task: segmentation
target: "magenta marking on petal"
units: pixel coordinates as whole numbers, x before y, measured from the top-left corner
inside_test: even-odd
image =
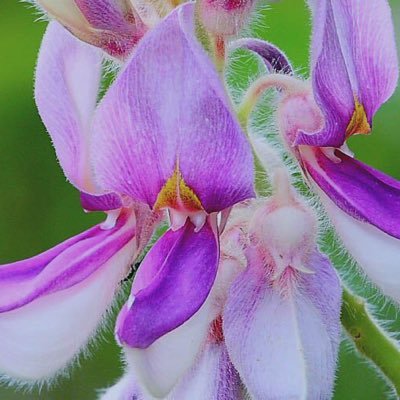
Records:
[[[92,195],[81,191],[80,196],[81,204],[84,210],[91,211],[107,211],[119,209],[123,206],[121,199],[118,195],[114,193],[110,193],[102,195]]]
[[[181,325],[197,312],[207,298],[216,277],[219,255],[218,239],[208,221],[199,232],[195,233],[193,225],[188,221],[185,226],[176,232],[170,230],[158,241],[145,258],[135,278],[132,289],[131,300],[123,308],[118,319],[116,331],[120,342],[130,347],[147,348],[157,339]]]
[[[100,103],[93,125],[97,135],[93,145],[93,161],[97,177],[104,190],[127,195],[136,201],[144,202],[152,208],[162,187],[173,174],[178,162],[180,171],[185,182],[199,198],[205,211],[209,213],[227,208],[240,201],[253,196],[253,161],[249,145],[232,110],[223,87],[207,55],[198,43],[194,33],[194,5],[188,2],[174,11],[143,39],[123,71]]]
[[[98,226],[91,229],[67,241],[44,253],[33,258],[6,265],[0,266],[0,312],[7,312],[21,307],[40,297],[63,290],[78,284],[86,279],[96,271],[129,242],[135,237],[134,219],[127,211],[121,215],[113,229],[103,230]]]
[[[263,61],[270,72],[289,74],[293,74],[293,69],[288,59],[282,50],[270,43],[260,39],[248,38],[242,38],[244,39],[239,39],[232,43],[232,49],[244,48],[253,52],[259,56]]]
[[[308,157],[304,159],[307,170],[312,178],[336,205],[351,216],[362,221],[368,222],[394,237],[400,238],[400,182],[366,165],[361,162],[346,155],[337,149],[334,155],[339,158],[340,162],[331,161],[322,151],[314,151],[315,158]]]

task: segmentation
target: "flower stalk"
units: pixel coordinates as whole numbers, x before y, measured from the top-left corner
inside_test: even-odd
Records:
[[[395,389],[398,396],[400,396],[400,350],[397,345],[374,320],[367,309],[366,302],[360,297],[353,294],[347,289],[343,287],[343,299],[341,317],[342,324],[346,332],[353,342],[359,353],[375,364],[392,384]]]

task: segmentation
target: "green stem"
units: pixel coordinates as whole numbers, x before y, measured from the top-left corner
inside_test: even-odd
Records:
[[[364,356],[375,364],[393,385],[400,398],[400,349],[392,339],[382,330],[372,318],[367,309],[366,302],[361,298],[352,294],[348,289],[344,288],[343,295],[342,315],[341,318],[343,327],[354,343],[358,351]]]

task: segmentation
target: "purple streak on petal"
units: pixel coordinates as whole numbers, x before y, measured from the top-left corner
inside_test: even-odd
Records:
[[[298,144],[339,147],[344,143],[346,136],[346,131],[354,111],[355,97],[364,106],[369,123],[372,124],[373,116],[379,108],[392,94],[396,86],[398,78],[398,64],[394,33],[390,8],[386,0],[372,0],[367,2],[360,0],[324,0],[313,3],[314,25],[312,59],[312,75],[313,85],[316,101],[326,116],[326,126],[319,132],[302,132],[298,139]]]
[[[132,290],[132,304],[127,303],[123,308],[117,321],[117,335],[122,343],[131,347],[146,348],[163,335],[180,326],[197,312],[205,301],[212,287],[216,276],[219,257],[218,238],[208,222],[198,233],[194,233],[194,226],[188,221],[185,226],[178,231],[174,232],[170,230],[158,241],[145,258],[135,278]]]
[[[271,72],[289,74],[293,74],[293,69],[288,59],[282,50],[270,43],[260,39],[248,38],[244,38],[234,41],[231,45],[232,50],[241,48],[249,50],[255,53],[260,56],[270,73]]]
[[[83,190],[87,189],[86,177],[90,175],[88,163],[88,150],[89,126],[95,108],[101,73],[101,56],[100,52],[76,39],[64,28],[56,22],[51,22],[44,37],[39,55],[36,73],[35,96],[40,115],[50,135],[59,160],[65,174],[72,184]]]
[[[178,8],[143,39],[124,70],[104,98],[97,111],[94,126],[97,135],[93,152],[95,169],[104,190],[125,194],[152,207],[163,185],[171,177],[178,162],[181,173],[187,185],[195,191],[207,212],[219,211],[253,195],[253,171],[251,151],[237,121],[233,115],[224,90],[208,57],[197,42],[193,32],[193,4],[189,3]]]
[[[307,267],[312,268],[316,273],[298,275],[297,279],[284,289],[279,284],[270,282],[265,269],[263,257],[254,248],[248,251],[248,268],[237,279],[231,288],[223,317],[226,346],[231,359],[238,371],[253,400],[284,398],[293,398],[326,399],[331,397],[338,350],[340,339],[340,313],[341,293],[340,282],[328,259],[317,251],[311,255]]]
[[[306,167],[311,177],[338,207],[353,217],[362,221],[368,222],[390,235],[400,239],[400,182],[365,164],[344,154],[336,149],[335,154],[342,161],[338,163],[332,161],[321,152],[316,150],[314,159],[305,159]]]
[[[134,219],[130,218],[130,213],[127,212],[121,215],[113,229],[103,230],[98,226],[91,229],[69,240],[42,254],[32,258],[14,263],[0,266],[0,312],[6,312],[17,309],[41,297],[64,290],[80,283],[94,273],[135,236]]]
[[[121,199],[118,195],[114,193],[110,193],[98,196],[89,194],[81,191],[80,196],[81,204],[84,210],[91,211],[106,211],[115,210],[121,208],[123,204],[122,203]]]

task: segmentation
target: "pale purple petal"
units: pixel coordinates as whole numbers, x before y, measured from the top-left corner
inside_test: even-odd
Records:
[[[99,225],[63,243],[48,251],[30,259],[0,266],[0,313],[8,312],[22,307],[41,297],[70,288],[87,279],[133,239],[135,235],[134,219],[127,212],[118,219],[117,223],[113,229],[103,230]],[[134,246],[131,253],[135,252]]]
[[[114,193],[110,193],[102,195],[92,195],[81,191],[80,196],[81,204],[84,210],[89,211],[107,211],[114,210],[118,209],[122,207],[122,201],[120,197]]]
[[[396,238],[392,237],[370,224],[354,218],[339,208],[321,189],[319,192],[321,200],[343,245],[368,277],[382,292],[382,293],[400,303],[400,241]]]
[[[397,84],[398,74],[398,64],[393,25],[390,7],[386,0],[322,0],[312,3],[314,27],[312,51],[312,77],[314,93],[317,102],[325,115],[326,121],[325,127],[319,132],[303,132],[298,138],[298,144],[306,144],[316,146],[325,146],[340,147],[346,139],[346,131],[355,110],[355,99],[364,107],[367,119],[371,126],[374,115],[379,108],[392,94]]]
[[[244,400],[244,390],[239,375],[230,361],[224,342],[220,343],[207,343],[202,351],[201,355],[193,366],[182,379],[166,400],[188,399],[193,400]]]
[[[246,49],[258,55],[262,60],[270,72],[289,74],[293,74],[293,69],[288,59],[282,50],[270,43],[260,39],[250,38],[244,38],[234,41],[231,45],[232,50],[241,48]]]
[[[231,289],[225,311],[223,315],[225,340],[231,360],[238,371],[253,400],[302,398],[313,399],[327,399],[331,397],[333,385],[340,334],[340,310],[341,290],[338,278],[328,259],[317,252],[311,255],[307,267],[313,270],[314,274],[300,274],[283,288],[276,281],[274,285],[268,279],[262,256],[252,249],[248,253],[249,266],[247,270],[238,277]]]
[[[72,184],[83,190],[91,191],[92,186],[88,152],[89,128],[96,104],[101,74],[101,53],[95,49],[81,42],[75,38],[64,28],[56,22],[50,22],[41,46],[36,72],[35,95],[40,115],[50,135],[56,151],[57,156],[65,174]]]
[[[335,154],[339,161],[333,161],[325,155],[321,150],[304,152],[303,161],[306,169],[312,178],[317,184],[337,206],[354,218],[372,224],[388,234],[400,239],[400,182],[388,176],[337,150]]]
[[[2,275],[0,279],[1,283],[0,299],[2,311],[0,315],[0,372],[20,381],[34,381],[48,379],[68,365],[96,332],[111,305],[120,280],[124,278],[135,251],[132,222],[127,220],[107,236],[102,235],[94,227],[86,237],[74,242],[70,241],[71,248],[63,251],[33,276],[29,269],[29,263],[26,264],[27,274],[23,274],[21,262],[17,273],[13,280],[11,267],[1,268]],[[105,244],[93,243],[95,236],[103,238]],[[84,246],[94,246],[91,250]],[[114,253],[109,252],[109,246]]]
[[[104,98],[98,109],[94,124],[96,135],[93,154],[95,168],[103,189],[127,195],[152,207],[161,189],[178,166],[185,182],[198,195],[206,212],[219,211],[253,195],[253,171],[251,151],[243,133],[233,114],[221,83],[208,57],[197,42],[194,35],[193,18],[194,4],[188,3],[178,8],[143,39],[124,70]]]
[[[121,343],[128,346],[143,349],[148,347],[162,336],[180,326],[197,312],[205,301],[215,280],[219,258],[219,251],[218,238],[208,221],[198,233],[194,232],[194,226],[188,221],[183,228],[175,232],[170,230],[162,236],[147,255],[140,267],[135,278],[130,299],[121,311],[117,323],[117,335]]]

